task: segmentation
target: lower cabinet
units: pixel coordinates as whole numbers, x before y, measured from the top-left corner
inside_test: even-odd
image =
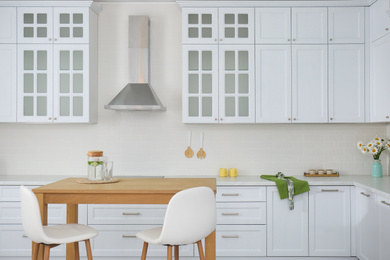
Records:
[[[377,217],[378,217],[377,221],[379,228],[378,238],[379,250],[378,249],[379,254],[378,259],[381,260],[385,260],[389,259],[390,255],[390,231],[390,199],[385,198],[378,195],[377,196],[377,213],[378,211]]]

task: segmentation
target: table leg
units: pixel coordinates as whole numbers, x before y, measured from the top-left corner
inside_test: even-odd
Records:
[[[208,260],[215,260],[216,258],[216,231],[214,230],[210,235],[205,238],[205,259]]]
[[[44,203],[44,196],[45,195],[41,194],[36,195],[40,209],[42,225],[47,225],[48,221],[47,220],[47,211],[48,205]],[[44,255],[43,257],[44,250],[43,245],[39,245],[38,248],[39,248],[38,253],[38,260],[43,260]],[[34,250],[34,242],[32,242],[32,246]],[[35,250],[37,250],[36,248]]]
[[[74,223],[78,223],[78,204],[67,204],[67,224]],[[74,258],[75,252],[75,248],[73,243],[70,243],[66,245],[66,260],[73,260]]]

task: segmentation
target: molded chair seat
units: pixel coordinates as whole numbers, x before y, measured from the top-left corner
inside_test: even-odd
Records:
[[[197,187],[184,190],[177,193],[173,196],[169,202],[165,216],[163,226],[138,232],[135,236],[144,241],[144,243],[141,260],[145,260],[147,252],[148,244],[158,244],[167,246],[167,259],[172,260],[172,247],[175,247],[175,259],[179,260],[179,246],[196,243],[198,247],[200,259],[203,260],[204,256],[201,240],[210,234],[215,230],[216,222],[216,204],[214,192],[209,187]]]
[[[29,238],[34,242],[33,245],[32,259],[34,260],[38,258],[39,245],[44,245],[44,260],[49,260],[50,248],[66,243],[73,243],[75,247],[75,260],[79,260],[79,250],[78,241],[85,241],[86,245],[88,260],[92,260],[92,254],[90,244],[90,239],[98,235],[98,232],[94,229],[88,226],[80,224],[68,224],[52,226],[43,226],[42,224],[39,205],[35,195],[32,191],[23,186],[20,187],[21,200],[22,222],[24,230]]]

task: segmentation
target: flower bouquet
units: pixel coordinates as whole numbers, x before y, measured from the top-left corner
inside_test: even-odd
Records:
[[[372,176],[375,177],[381,177],[383,176],[382,171],[382,166],[380,160],[380,156],[382,152],[386,150],[390,150],[390,141],[385,141],[384,139],[376,137],[375,139],[371,141],[366,145],[364,145],[364,143],[360,141],[357,143],[358,149],[364,154],[369,154],[373,156],[374,162],[372,166]]]

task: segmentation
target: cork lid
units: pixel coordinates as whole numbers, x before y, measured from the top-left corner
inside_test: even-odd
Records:
[[[103,155],[103,151],[99,151],[96,150],[92,151],[88,151],[88,156],[91,157],[102,157]]]

